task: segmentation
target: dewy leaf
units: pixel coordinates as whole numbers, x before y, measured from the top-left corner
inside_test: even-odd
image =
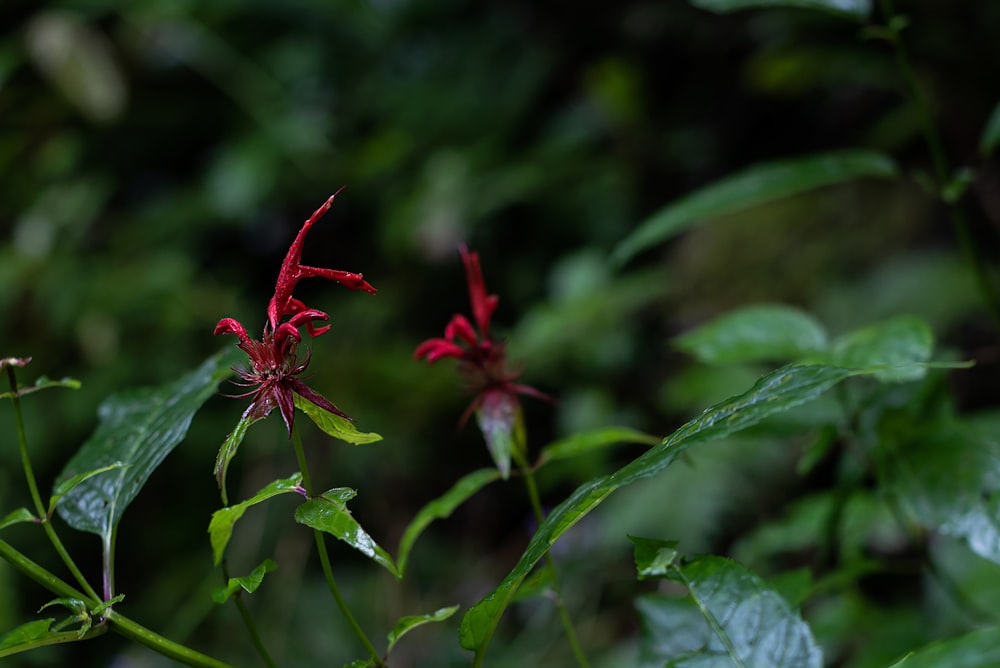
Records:
[[[320,496],[309,500],[297,508],[295,512],[296,521],[309,527],[330,534],[347,543],[390,571],[397,578],[401,577],[399,572],[390,555],[365,532],[347,509],[346,502],[357,494],[354,490],[347,488],[336,488],[327,491]]]
[[[400,540],[397,558],[397,567],[401,578],[404,574],[409,555],[416,540],[428,525],[436,519],[448,518],[454,510],[466,500],[486,485],[500,479],[500,473],[494,468],[476,470],[458,480],[445,494],[430,502],[423,507],[405,529]]]
[[[387,652],[390,652],[401,637],[411,630],[419,626],[429,623],[444,621],[450,617],[459,609],[458,605],[440,609],[432,613],[421,615],[405,616],[400,618],[392,630],[388,634],[388,645]]]
[[[946,419],[936,424],[926,425],[910,438],[888,449],[887,466],[880,468],[883,489],[895,495],[906,512],[925,528],[961,539],[975,554],[1000,565],[1000,447],[1000,443],[956,421]]]
[[[288,478],[276,480],[262,489],[251,498],[236,505],[220,509],[213,513],[208,530],[213,553],[213,561],[216,566],[220,563],[226,547],[231,537],[235,523],[240,519],[248,508],[280,494],[292,492],[301,493],[305,491],[301,488],[302,474],[297,472]]]
[[[667,240],[684,230],[710,218],[732,213],[771,201],[817,188],[860,178],[888,178],[897,175],[896,166],[890,158],[880,153],[860,150],[853,150],[754,165],[692,193],[664,207],[642,223],[614,249],[612,260],[621,265],[641,251]]]
[[[687,587],[695,606],[678,605],[676,597],[657,595],[645,596],[640,611],[643,615],[645,631],[642,655],[645,663],[675,666],[729,665],[742,666],[787,666],[822,668],[822,653],[806,624],[778,593],[768,588],[760,578],[731,560],[716,556],[702,556],[683,564],[674,562],[667,575]],[[672,622],[672,628],[657,628],[649,617],[650,611],[663,606]]]
[[[985,157],[992,153],[1000,141],[1000,101],[994,108],[983,130],[979,143],[980,153]]]
[[[580,432],[554,442],[544,447],[539,454],[538,465],[540,466],[550,461],[575,457],[602,448],[621,443],[637,443],[651,446],[659,443],[661,439],[626,427],[607,427],[585,432]]]
[[[791,365],[763,376],[748,392],[717,404],[683,426],[660,443],[613,473],[584,483],[551,512],[535,533],[517,564],[497,588],[468,611],[464,617],[460,629],[462,647],[480,652],[488,645],[497,624],[518,585],[557,540],[614,491],[639,480],[653,476],[667,468],[692,444],[714,438],[720,438],[756,424],[767,418],[813,399],[849,376],[871,373],[867,370],[854,371],[844,368],[818,365],[804,366]]]
[[[376,433],[359,432],[351,421],[329,412],[295,393],[294,402],[296,407],[310,417],[315,424],[328,435],[352,444],[359,445],[382,441],[382,436]]]
[[[930,326],[922,319],[912,316],[898,316],[882,322],[864,327],[837,338],[833,343],[828,360],[831,364],[853,368],[864,368],[882,366],[886,368],[875,371],[874,376],[885,382],[917,380],[925,375],[926,367],[916,363],[926,362],[931,356],[934,340]]]
[[[727,13],[749,8],[766,7],[791,7],[821,10],[835,15],[863,21],[871,14],[871,0],[690,0],[693,5],[702,9],[718,13]]]
[[[482,405],[476,412],[477,421],[491,455],[502,478],[506,480],[509,476],[512,453],[524,442],[523,431],[523,419],[519,401],[516,396],[502,391],[490,391],[484,394]]]
[[[254,569],[251,573],[246,576],[229,578],[227,585],[212,592],[212,597],[213,601],[219,604],[225,603],[231,596],[241,589],[248,593],[253,593],[259,588],[262,583],[266,573],[272,572],[277,568],[277,564],[272,560],[268,558]]]
[[[127,466],[121,462],[114,462],[108,466],[78,474],[58,484],[54,490],[49,502],[48,511],[49,518],[61,499],[74,488],[86,480],[94,476],[104,472]]]
[[[221,495],[223,504],[228,504],[228,495],[226,485],[228,466],[234,457],[248,430],[251,425],[264,417],[251,414],[249,408],[243,415],[233,430],[229,433],[218,451],[214,468],[214,472]]]
[[[1000,627],[991,627],[976,630],[958,637],[937,641],[908,655],[891,666],[892,668],[987,668],[1000,665]]]
[[[215,392],[219,383],[231,375],[230,367],[240,356],[238,350],[230,350],[211,357],[197,369],[174,382],[159,387],[120,393],[106,400],[99,408],[100,422],[95,432],[65,466],[60,479],[69,479],[81,473],[111,466],[120,461],[124,465],[86,479],[67,493],[58,507],[58,513],[69,524],[78,530],[97,534],[103,538],[105,545],[109,544],[110,536],[125,510],[160,463],[184,437],[195,413]]]
[[[710,364],[723,364],[780,361],[790,361],[824,351],[827,346],[827,336],[825,330],[814,318],[798,309],[781,305],[758,305],[735,310],[675,339],[674,343],[680,349],[693,355],[701,361]]]

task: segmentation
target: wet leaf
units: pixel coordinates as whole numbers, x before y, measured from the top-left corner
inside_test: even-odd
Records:
[[[664,207],[642,223],[615,248],[611,259],[622,265],[640,252],[665,241],[685,230],[707,220],[817,188],[862,178],[886,178],[896,176],[896,166],[888,156],[870,151],[855,150],[830,153],[754,165],[694,192]]]
[[[345,505],[357,493],[351,488],[335,488],[323,493],[320,497],[313,498],[298,507],[295,512],[296,521],[312,528],[334,536],[358,550],[399,578],[401,575],[390,555],[371,538],[353,517]]]

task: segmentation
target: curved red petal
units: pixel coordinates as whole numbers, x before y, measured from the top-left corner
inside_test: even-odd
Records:
[[[445,339],[437,338],[427,340],[420,344],[414,352],[414,359],[419,359],[425,356],[429,364],[445,357],[463,358],[466,352],[461,347],[454,343]]]
[[[445,328],[445,338],[451,341],[457,336],[473,347],[478,346],[478,338],[471,324],[465,316],[461,315],[454,315]]]
[[[214,335],[217,335],[229,333],[237,335],[242,343],[248,343],[250,339],[244,327],[239,322],[232,318],[222,318],[217,324],[214,330]]]

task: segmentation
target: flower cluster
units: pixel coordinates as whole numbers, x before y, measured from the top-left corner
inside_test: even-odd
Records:
[[[311,226],[330,209],[339,189],[304,223],[286,255],[278,275],[274,294],[269,303],[267,311],[268,318],[260,340],[251,339],[244,326],[232,318],[222,318],[215,327],[215,334],[235,334],[239,339],[238,347],[248,355],[250,367],[235,370],[243,380],[239,385],[255,388],[236,397],[253,396],[253,400],[244,414],[244,418],[261,419],[278,406],[290,436],[294,419],[294,394],[298,395],[329,412],[345,418],[351,419],[323,396],[311,389],[297,377],[305,371],[309,363],[309,352],[300,359],[297,348],[301,342],[300,327],[304,327],[311,338],[329,331],[329,325],[316,326],[318,322],[327,322],[330,316],[322,310],[311,308],[292,295],[297,283],[304,278],[317,277],[329,279],[353,290],[361,290],[374,294],[377,290],[366,282],[361,274],[302,265],[301,258],[305,238]]]
[[[465,269],[473,315],[478,332],[466,317],[460,314],[454,315],[445,328],[444,337],[428,339],[415,348],[414,357],[432,363],[444,358],[455,358],[459,360],[458,370],[476,396],[462,417],[463,424],[472,413],[491,406],[516,406],[516,395],[526,395],[550,401],[549,396],[529,386],[514,382],[520,377],[521,371],[508,368],[504,343],[492,338],[490,332],[491,318],[498,305],[498,296],[487,294],[478,254],[470,251],[463,244],[459,249]]]

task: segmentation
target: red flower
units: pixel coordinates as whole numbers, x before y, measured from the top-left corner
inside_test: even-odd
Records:
[[[296,351],[302,338],[298,328],[304,325],[309,335],[315,337],[324,333],[329,329],[328,325],[316,327],[316,321],[329,321],[329,314],[320,310],[310,308],[291,295],[299,280],[310,277],[320,277],[333,280],[353,290],[363,290],[373,294],[377,291],[360,274],[301,265],[300,260],[306,233],[329,209],[339,190],[307,219],[293,242],[279,271],[274,294],[268,306],[268,320],[265,324],[261,340],[254,340],[249,337],[245,328],[233,318],[222,318],[215,327],[215,335],[228,333],[236,335],[240,341],[238,347],[249,355],[249,368],[235,369],[244,382],[236,384],[255,388],[236,397],[254,396],[244,416],[256,419],[265,418],[277,405],[290,435],[294,419],[294,394],[298,395],[327,411],[347,419],[351,419],[324,397],[297,378],[309,365],[309,353],[301,361]]]
[[[459,248],[465,269],[473,316],[478,327],[478,333],[465,316],[459,314],[452,317],[445,329],[444,338],[432,338],[421,343],[414,352],[415,359],[425,358],[430,364],[444,358],[452,357],[459,360],[459,371],[477,396],[462,416],[463,424],[473,412],[485,407],[506,403],[510,409],[516,402],[516,395],[521,394],[551,401],[549,396],[529,386],[515,383],[522,373],[507,368],[504,342],[491,339],[489,330],[491,318],[498,304],[498,296],[487,294],[477,253],[469,251],[463,244]]]

